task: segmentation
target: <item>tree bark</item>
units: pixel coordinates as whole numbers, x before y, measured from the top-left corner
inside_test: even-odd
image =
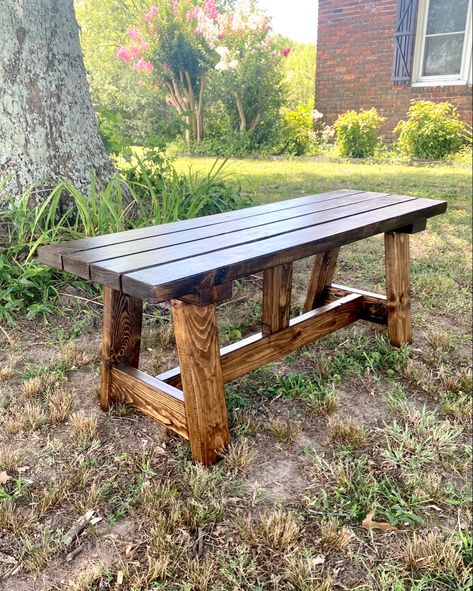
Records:
[[[0,178],[13,175],[8,184],[8,191],[17,197],[34,182],[45,181],[46,186],[53,184],[55,179],[65,178],[84,192],[88,190],[92,173],[102,180],[106,180],[115,172],[100,138],[90,96],[80,47],[78,27],[73,8],[73,0],[0,0]]]

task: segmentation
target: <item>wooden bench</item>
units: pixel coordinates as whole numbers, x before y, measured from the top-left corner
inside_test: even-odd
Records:
[[[360,319],[387,325],[391,343],[397,346],[411,341],[411,326],[409,264],[409,234],[425,229],[427,218],[446,212],[446,202],[346,189],[200,218],[42,247],[39,251],[39,261],[104,286],[104,313],[100,405],[105,412],[114,401],[132,405],[190,441],[193,459],[210,466],[230,443],[224,389],[225,384]],[[220,350],[216,323],[215,304],[232,297],[232,280],[264,271],[262,332]],[[378,295],[332,283],[340,247],[381,233],[385,234],[387,295]],[[172,300],[174,327],[180,367],[153,378],[139,370],[143,300],[156,303]],[[292,262],[316,254],[303,316],[290,319]]]

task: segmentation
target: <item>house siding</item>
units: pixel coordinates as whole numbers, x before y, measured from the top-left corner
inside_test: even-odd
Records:
[[[397,0],[319,0],[316,107],[324,116],[324,120],[332,124],[339,114],[348,110],[375,107],[386,118],[382,130],[387,139],[394,139],[392,131],[400,119],[405,118],[411,100],[424,99],[438,102],[448,100],[457,106],[462,117],[471,124],[472,118],[472,87],[466,85],[427,87],[397,86],[392,81],[392,69],[397,10]]]

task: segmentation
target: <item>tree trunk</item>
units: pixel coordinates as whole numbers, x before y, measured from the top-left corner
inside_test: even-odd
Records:
[[[0,0],[0,178],[13,175],[7,189],[17,197],[35,181],[45,181],[50,187],[58,177],[67,179],[83,191],[87,192],[93,172],[100,180],[106,180],[115,172],[100,138],[89,92],[79,41],[78,27],[73,8],[73,0]]]

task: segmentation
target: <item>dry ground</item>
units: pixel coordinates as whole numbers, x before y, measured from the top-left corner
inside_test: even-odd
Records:
[[[187,445],[148,419],[119,406],[106,415],[97,406],[100,317],[100,301],[91,304],[76,297],[85,295],[75,289],[61,296],[57,314],[46,322],[20,320],[17,328],[6,327],[0,346],[0,587],[4,591],[68,590],[283,591],[375,590],[380,591],[466,590],[471,587],[471,565],[471,464],[470,267],[470,190],[468,173],[452,169],[453,180],[427,169],[418,170],[417,182],[408,177],[399,180],[403,192],[426,195],[430,182],[434,196],[444,196],[450,200],[450,212],[412,240],[415,345],[397,351],[387,344],[383,329],[360,322],[227,387],[233,444],[218,466],[208,470],[191,464]],[[222,345],[257,331],[261,310],[261,277],[253,276],[237,283],[233,302],[219,307]],[[344,249],[336,281],[376,291],[383,289],[382,239],[376,238]],[[157,373],[175,365],[170,310],[163,306],[147,309],[142,365],[146,371]],[[294,184],[294,194],[345,185],[316,175],[317,171]],[[294,312],[300,312],[311,261],[296,265]],[[90,509],[100,520],[69,541],[67,531]],[[374,171],[373,184],[369,185],[369,167],[360,168],[359,185],[349,164],[351,186],[383,190]],[[381,529],[368,529],[361,524],[372,510]],[[269,186],[267,179],[257,187],[262,201]]]

